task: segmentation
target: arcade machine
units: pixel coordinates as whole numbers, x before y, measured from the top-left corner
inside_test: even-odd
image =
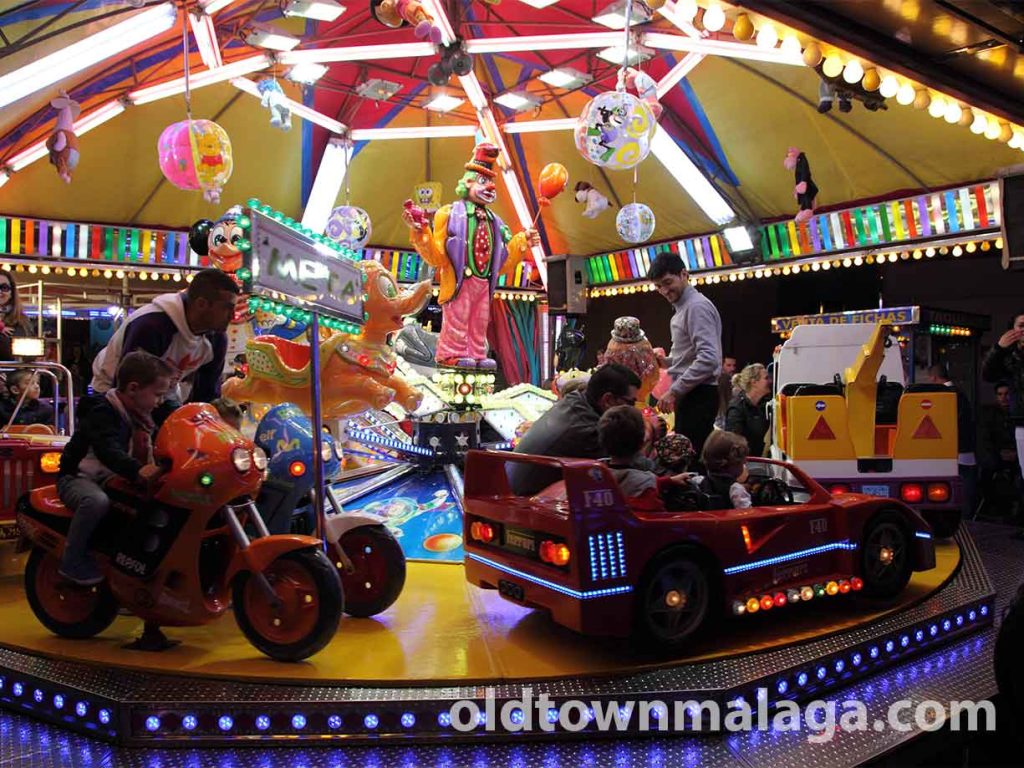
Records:
[[[345,454],[352,466],[332,487],[336,497],[347,511],[362,511],[384,516],[390,529],[399,539],[408,559],[455,562],[462,561],[462,464],[467,451],[474,448],[509,450],[524,426],[540,417],[556,400],[554,394],[524,383],[495,393],[493,373],[467,374],[463,372],[443,370],[425,376],[400,359],[398,366],[409,384],[424,394],[420,407],[411,415],[395,402],[383,410],[371,410],[348,419],[345,425]]]
[[[902,335],[905,366],[913,383],[924,382],[928,367],[935,364],[944,364],[949,372],[950,377],[973,404],[977,404],[978,384],[980,378],[981,350],[980,340],[982,335],[991,328],[991,317],[966,312],[920,307],[919,323],[906,328]]]

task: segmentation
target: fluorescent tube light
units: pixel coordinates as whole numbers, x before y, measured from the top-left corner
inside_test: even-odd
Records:
[[[214,23],[211,16],[204,13],[197,15],[189,12],[188,17],[191,29],[203,62],[208,68],[213,69],[223,65]]]
[[[692,53],[686,54],[657,84],[657,96],[660,100],[667,94],[682,80],[704,59],[704,54]]]
[[[311,63],[302,63],[292,67],[286,76],[289,80],[309,85],[314,83],[320,79],[328,70],[327,66],[321,64]]]
[[[427,42],[322,48],[284,52],[278,58],[281,64],[296,65],[302,63],[323,63],[366,60],[428,57],[436,55],[435,45]]]
[[[44,89],[98,63],[116,56],[147,40],[172,29],[176,19],[176,7],[169,1],[136,14],[125,20],[40,58],[0,77],[0,109],[40,90]]]
[[[266,54],[261,54],[227,64],[217,69],[203,71],[190,76],[190,86],[192,90],[246,75],[267,68],[272,62]],[[185,92],[185,78],[177,79],[131,91],[128,95],[129,101],[136,106]]]
[[[700,39],[672,34],[656,32],[643,33],[642,41],[645,45],[657,49],[702,53],[719,56],[800,66],[805,66],[800,54],[779,48],[768,49],[753,45],[720,40]]]
[[[255,24],[250,28],[245,37],[246,42],[250,45],[277,51],[291,51],[300,43],[301,39],[269,25]]]
[[[423,107],[433,111],[442,112],[449,112],[464,103],[464,99],[458,98],[445,93],[441,93],[436,95],[428,102]]]
[[[330,22],[335,20],[345,12],[346,7],[332,0],[286,0],[281,10],[285,16],[295,16]]]
[[[529,133],[553,131],[568,130],[574,130],[577,124],[577,118],[562,118],[560,119],[538,120],[525,121],[521,123],[505,123],[502,127],[505,133]]]
[[[324,232],[329,218],[343,183],[348,163],[348,154],[346,144],[341,139],[330,139],[327,144],[303,214],[302,225],[320,233]]]
[[[603,48],[621,43],[623,36],[621,32],[591,32],[585,33],[491,38],[471,40],[465,42],[467,53],[491,53],[581,49],[592,48]]]
[[[737,216],[729,204],[681,149],[663,128],[659,124],[651,144],[651,150],[669,173],[715,224],[724,225],[734,220]]]
[[[211,15],[237,1],[238,0],[202,0],[200,4],[203,10],[207,13]]]
[[[284,96],[284,100],[293,114],[323,127],[337,134],[343,134],[348,126],[303,104]],[[232,85],[258,98],[262,97],[257,84],[245,78],[236,78],[231,81]]]
[[[466,95],[474,109],[479,110],[487,108],[488,104],[488,100],[483,90],[475,73],[472,72],[468,75],[459,77],[460,83]]]
[[[478,129],[476,125],[456,125],[454,126],[425,126],[394,128],[364,129],[355,129],[350,132],[350,136],[353,141],[386,140],[398,140],[432,138],[463,137],[474,137]]]
[[[589,74],[567,67],[560,67],[539,75],[538,79],[554,87],[568,89],[576,88],[591,82],[594,78]]]
[[[422,3],[427,13],[433,17],[435,25],[441,30],[442,36],[442,43],[448,45],[454,42],[457,37],[452,25],[448,17],[444,6],[437,0],[422,0]]]

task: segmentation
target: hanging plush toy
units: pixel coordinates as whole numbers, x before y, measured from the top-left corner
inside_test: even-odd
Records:
[[[609,208],[609,202],[607,198],[586,181],[578,181],[575,186],[575,198],[577,202],[586,204],[583,216],[590,219],[595,219],[601,213]]]
[[[794,171],[795,181],[794,193],[800,208],[794,219],[798,222],[804,222],[811,218],[814,212],[814,203],[818,190],[812,178],[809,163],[804,153],[795,147],[790,147],[784,161],[784,166],[789,170]]]
[[[420,39],[427,38],[433,43],[438,45],[442,43],[442,32],[436,25],[434,19],[426,10],[420,0],[370,0],[371,11],[376,19],[386,26],[393,28],[401,27],[403,23],[407,23],[413,27],[415,36]]]
[[[650,75],[630,67],[625,70],[624,80],[626,88],[635,92],[638,97],[647,104],[653,114],[655,121],[659,119],[662,113],[663,109],[658,100],[656,81]]]
[[[61,90],[60,96],[51,101],[51,106],[58,111],[57,123],[54,131],[46,141],[46,147],[49,153],[50,162],[55,166],[59,176],[67,183],[71,182],[72,171],[76,168],[79,160],[78,138],[74,132],[74,122],[80,114],[80,105]]]
[[[261,105],[271,111],[271,125],[284,131],[291,130],[291,111],[286,97],[280,85],[275,78],[267,78],[258,81],[257,87],[261,97]]]

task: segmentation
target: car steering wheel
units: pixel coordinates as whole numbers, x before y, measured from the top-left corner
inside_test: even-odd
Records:
[[[791,489],[785,482],[777,478],[765,478],[755,490],[755,504],[758,506],[778,506],[794,503],[794,497]]]

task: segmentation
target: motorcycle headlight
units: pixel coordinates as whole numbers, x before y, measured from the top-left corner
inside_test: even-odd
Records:
[[[334,449],[336,457],[340,460],[344,460],[343,448],[343,444],[339,441],[334,441]]]
[[[246,473],[253,467],[253,457],[249,450],[242,448],[236,448],[232,451],[231,458],[232,462],[236,470],[241,473]]]
[[[266,453],[258,446],[254,448],[253,456],[253,460],[256,467],[261,472],[267,469],[268,459]]]
[[[324,441],[321,445],[321,457],[323,462],[330,462],[332,458],[332,447],[330,442]]]

